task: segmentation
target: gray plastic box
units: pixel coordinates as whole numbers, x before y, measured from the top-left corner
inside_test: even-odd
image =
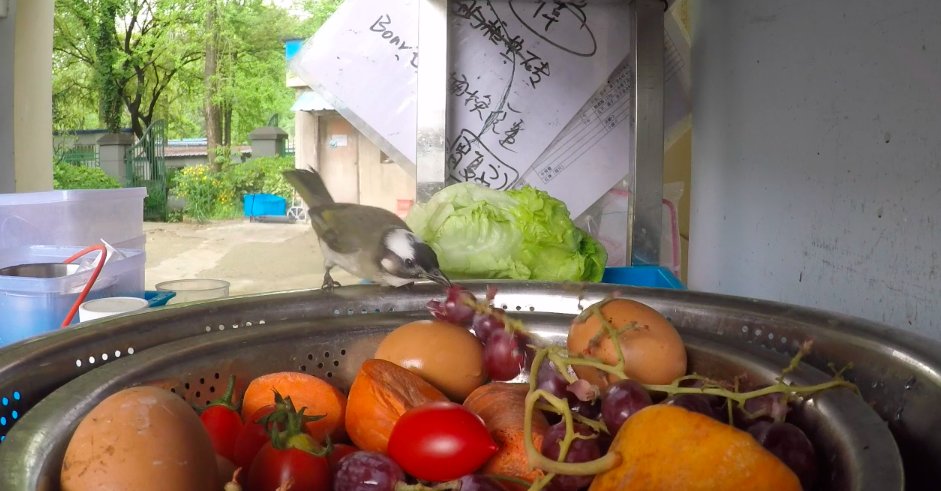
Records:
[[[146,241],[143,231],[143,201],[147,194],[146,187],[96,190],[71,190],[25,193],[0,194],[0,250],[37,245],[56,246],[86,246],[99,243],[102,239],[119,248],[143,249]]]

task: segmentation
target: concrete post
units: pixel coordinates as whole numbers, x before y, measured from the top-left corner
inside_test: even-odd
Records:
[[[295,135],[294,139],[295,145],[295,167],[301,169],[307,169],[320,170],[320,165],[318,160],[319,130],[319,116],[313,112],[301,110],[295,112]]]
[[[115,178],[123,186],[128,184],[128,177],[125,162],[125,154],[127,149],[135,143],[135,136],[131,133],[108,133],[97,140],[100,166],[105,173]]]
[[[5,2],[6,16],[0,19],[0,192],[20,192],[52,190],[52,111],[50,98],[52,79],[53,1],[20,1],[13,0]]]
[[[249,134],[249,138],[252,149],[252,158],[263,157],[278,156],[283,155],[288,134],[280,128],[276,127],[261,127],[254,130]]]

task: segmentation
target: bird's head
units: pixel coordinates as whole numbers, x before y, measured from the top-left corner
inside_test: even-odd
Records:
[[[394,229],[386,234],[383,239],[383,252],[380,261],[380,266],[386,275],[388,282],[394,286],[400,286],[416,280],[427,279],[445,286],[450,286],[451,284],[447,277],[441,272],[436,254],[432,248],[423,242],[413,233],[405,229]]]

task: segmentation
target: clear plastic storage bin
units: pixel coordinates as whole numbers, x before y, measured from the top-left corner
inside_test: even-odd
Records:
[[[24,193],[0,194],[0,251],[12,248],[36,245],[85,246],[99,243],[102,239],[117,248],[143,249],[145,244],[143,228],[143,201],[147,194],[146,187],[96,190],[72,190]]]
[[[58,329],[93,272],[89,270],[81,273],[51,278],[42,278],[19,276],[0,276],[0,347],[31,337]],[[114,296],[134,296],[144,298],[145,251],[132,249],[118,249],[125,257],[115,257],[106,263],[86,300]],[[47,246],[30,246],[0,251],[0,268],[33,263],[60,263],[83,249],[79,247]],[[73,319],[72,324],[79,322],[77,314]]]

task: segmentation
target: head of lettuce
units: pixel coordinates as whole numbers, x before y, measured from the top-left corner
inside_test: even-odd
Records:
[[[442,270],[454,279],[508,279],[554,281],[601,281],[607,258],[605,248],[592,237],[574,225],[565,204],[544,192],[531,187],[504,191],[495,190],[471,183],[461,183],[448,186],[434,195],[427,203],[414,205],[406,220],[411,229],[435,250]]]

